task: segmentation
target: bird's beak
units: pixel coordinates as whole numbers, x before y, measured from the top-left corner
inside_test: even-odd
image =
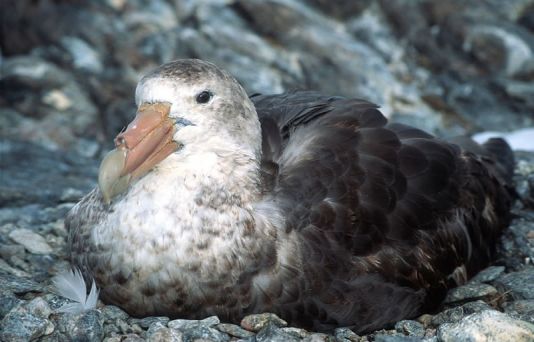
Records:
[[[141,177],[178,148],[178,144],[172,140],[174,132],[173,121],[169,118],[170,104],[166,103],[141,104],[134,120],[127,126],[126,130],[120,133],[115,139],[115,149],[109,152],[103,160],[100,167],[98,181],[105,202],[109,203],[114,197],[126,190],[133,180]]]

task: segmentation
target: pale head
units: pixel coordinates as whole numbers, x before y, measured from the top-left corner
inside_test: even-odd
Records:
[[[167,63],[157,68],[142,78],[136,89],[136,103],[139,109],[136,118],[123,133],[119,134],[115,140],[117,148],[108,154],[102,163],[99,178],[100,187],[107,202],[117,194],[125,191],[133,179],[141,177],[164,160],[172,159],[175,164],[197,153],[211,152],[221,155],[236,153],[248,155],[253,159],[259,159],[261,146],[261,129],[257,115],[252,103],[244,90],[232,76],[210,63],[194,59],[186,59]]]

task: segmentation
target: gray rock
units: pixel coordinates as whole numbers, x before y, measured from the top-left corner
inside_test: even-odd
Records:
[[[268,323],[256,334],[256,342],[287,342],[300,341],[301,339],[292,334],[289,333],[282,330],[274,323]]]
[[[66,313],[58,315],[59,316],[55,321],[57,333],[56,335],[60,340],[77,341],[101,341],[104,336],[104,332],[103,328],[104,318],[102,314],[97,310],[90,310],[79,314],[72,314]]]
[[[6,315],[8,313],[16,306],[20,305],[25,302],[16,297],[16,296],[9,292],[0,292],[0,320],[4,318]]]
[[[113,305],[107,305],[99,311],[104,315],[104,320],[107,324],[107,322],[111,322],[117,320],[121,320],[126,321],[129,317],[129,316],[125,311],[118,307]],[[136,323],[138,322],[133,322]]]
[[[213,327],[220,323],[220,321],[217,316],[212,316],[201,320],[194,320],[180,319],[172,320],[168,322],[168,327],[178,330],[184,330],[198,327],[202,326],[207,327]]]
[[[418,342],[422,341],[422,339],[418,337],[412,336],[404,336],[392,335],[394,336],[389,335],[379,334],[380,335],[375,335],[375,337],[374,341],[377,342]]]
[[[251,331],[257,332],[261,330],[270,324],[279,327],[283,327],[287,326],[287,322],[283,320],[276,315],[271,313],[263,313],[261,314],[256,314],[245,316],[242,320],[240,324],[244,329]]]
[[[229,335],[214,328],[221,322],[215,315],[202,320],[191,320],[179,319],[168,322],[168,327],[183,333],[183,337],[184,341],[193,341],[196,339],[200,339],[213,340],[218,342],[221,341],[229,341],[230,339]]]
[[[424,326],[420,323],[416,321],[408,320],[402,320],[404,321],[400,321],[395,324],[395,329],[396,331],[405,335],[417,337],[423,337],[425,334],[425,330]]]
[[[52,310],[53,311],[57,313],[58,308],[59,309],[66,304],[72,303],[72,301],[56,294],[54,293],[48,293],[41,297],[42,298],[47,301],[47,302]]]
[[[7,342],[14,342],[34,340],[44,335],[52,333],[54,326],[47,319],[41,318],[26,312],[13,312],[6,315],[0,323],[0,340]]]
[[[0,256],[4,259],[8,259],[13,256],[17,256],[23,258],[25,254],[25,251],[23,246],[16,244],[0,244]]]
[[[0,288],[3,291],[7,291],[11,292],[15,294],[24,294],[30,292],[41,292],[43,289],[43,287],[30,279],[19,277],[9,274],[0,271]]]
[[[530,323],[534,323],[534,300],[518,300],[508,303],[504,304],[503,308],[505,312],[513,315],[513,316],[522,320],[529,321]]]
[[[513,298],[517,300],[520,299],[534,299],[534,267],[530,266],[524,268],[524,270],[517,272],[508,273],[496,280],[496,285],[501,288]]]
[[[460,302],[461,301],[477,299],[494,296],[498,293],[497,289],[490,285],[486,284],[481,284],[471,283],[473,284],[468,284],[455,288],[451,289],[448,293],[444,303]]]
[[[12,311],[17,312],[26,312],[34,316],[45,319],[49,318],[52,313],[52,311],[47,301],[46,301],[41,297],[37,297],[24,303]]]
[[[28,229],[21,228],[12,231],[9,236],[12,240],[24,246],[30,253],[39,254],[50,254],[52,251],[52,249],[41,235],[37,234],[32,231]]]
[[[283,327],[279,329],[284,332],[292,335],[298,338],[302,339],[307,337],[312,333],[304,329],[295,327]]]
[[[445,323],[457,322],[466,316],[475,313],[492,309],[489,305],[482,301],[477,301],[473,302],[470,302],[458,307],[451,308],[443,311],[435,315],[430,321],[433,326],[438,326]]]
[[[97,51],[86,42],[83,40],[76,37],[62,37],[61,42],[62,46],[65,48],[72,58],[72,62],[75,68],[95,73],[99,73],[103,71],[103,66],[99,52]]]
[[[58,204],[63,193],[62,189],[68,187],[78,189],[87,192],[95,186],[98,162],[93,160],[87,160],[73,154],[65,153],[57,153],[38,145],[31,143],[7,140],[0,140],[0,150],[2,154],[0,161],[0,168],[2,168],[2,182],[0,182],[0,206],[13,206],[32,203],[49,204]]]
[[[127,335],[122,335],[120,341],[123,342],[144,342],[147,341],[139,336],[140,335],[134,334],[125,334]]]
[[[336,328],[334,331],[334,335],[339,341],[344,342],[356,342],[360,340],[360,336],[358,335],[348,328]]]
[[[505,271],[505,267],[503,266],[491,266],[481,271],[472,278],[471,278],[469,282],[472,283],[487,283],[491,282],[497,278]]]
[[[217,342],[223,342],[230,341],[230,336],[216,329],[205,326],[200,326],[198,327],[181,330],[183,333],[183,337],[184,341],[188,341],[205,340]]]
[[[505,264],[508,269],[519,271],[523,269],[525,265],[534,260],[534,239],[528,240],[528,233],[534,230],[534,215],[531,210],[518,210],[514,212],[518,217],[512,221],[511,225],[505,230],[500,247],[500,260]],[[521,160],[518,165],[518,166],[522,165]]]
[[[244,329],[239,326],[232,324],[224,323],[220,323],[215,326],[218,330],[229,335],[240,338],[246,338],[254,335],[255,334],[251,332]]]
[[[166,341],[173,342],[183,342],[183,333],[177,330],[169,328],[159,322],[154,322],[149,328],[147,332],[146,337],[147,341],[152,342]]]
[[[506,341],[515,342],[531,342],[534,338],[534,325],[524,321],[517,320],[497,311],[491,310],[486,310],[466,317],[456,323],[447,323],[442,325],[438,328],[437,335],[440,340],[444,342],[453,341],[476,341],[480,340],[506,342]]]
[[[152,324],[159,323],[165,326],[167,325],[167,323],[171,320],[167,317],[155,317],[151,316],[153,317],[146,317],[141,319],[135,318],[131,318],[127,321],[131,324],[137,324],[141,327],[145,329],[148,329]]]
[[[306,337],[301,340],[303,342],[338,342],[335,337],[324,333],[312,333]]]

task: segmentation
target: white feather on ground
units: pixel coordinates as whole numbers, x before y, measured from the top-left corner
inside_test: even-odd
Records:
[[[57,294],[63,297],[74,301],[74,303],[65,304],[57,310],[59,312],[78,313],[95,308],[97,303],[99,292],[93,279],[89,294],[87,296],[87,288],[83,277],[79,269],[75,268],[72,270],[63,272],[55,276],[52,280]]]

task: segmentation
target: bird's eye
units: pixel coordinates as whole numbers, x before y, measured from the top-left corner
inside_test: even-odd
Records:
[[[203,91],[199,93],[196,98],[196,102],[200,104],[204,104],[208,102],[211,98],[212,97],[212,93],[208,91]]]

